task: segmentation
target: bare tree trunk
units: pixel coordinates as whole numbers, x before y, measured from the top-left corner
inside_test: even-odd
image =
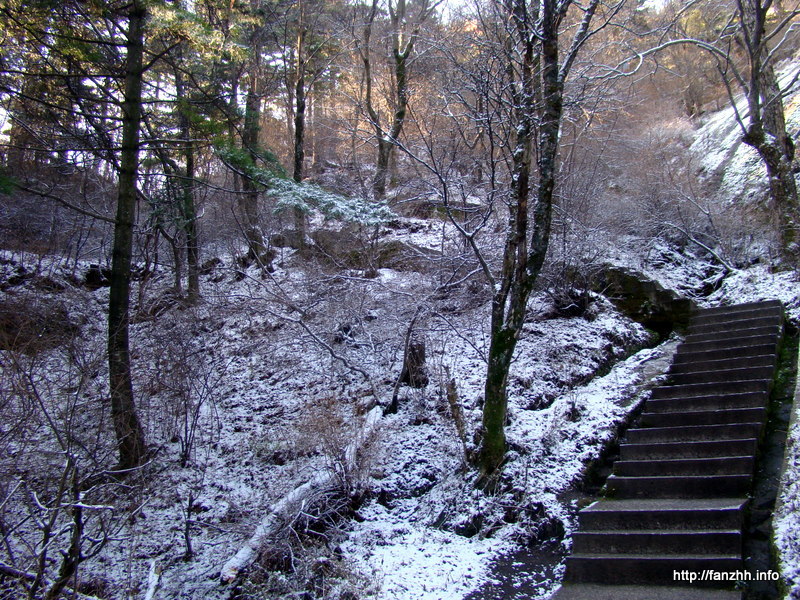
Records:
[[[78,472],[73,460],[69,456],[66,468],[70,471],[70,490],[72,505],[68,510],[71,518],[70,543],[67,551],[62,551],[62,559],[57,578],[50,584],[44,596],[44,600],[55,600],[60,597],[63,590],[75,574],[84,557],[81,549],[84,533],[83,507],[81,503],[81,492],[78,479]]]
[[[324,100],[321,95],[321,86],[319,82],[314,83],[314,92],[312,96],[312,123],[311,127],[312,141],[312,172],[319,172],[320,166],[325,160],[323,148],[323,137],[321,134],[321,125],[324,118]]]
[[[380,118],[374,107],[372,95],[372,83],[370,49],[370,43],[373,22],[377,12],[377,0],[373,0],[370,15],[364,29],[361,56],[364,68],[366,90],[365,101],[368,116],[375,131],[378,147],[377,152],[376,171],[373,180],[373,194],[376,199],[384,199],[386,192],[386,181],[393,153],[398,139],[402,132],[408,108],[408,63],[422,24],[430,14],[431,9],[427,0],[421,3],[417,17],[411,25],[412,30],[404,35],[407,24],[407,9],[406,0],[398,0],[396,6],[389,5],[390,18],[392,23],[392,43],[393,73],[394,77],[392,94],[395,107],[390,128],[387,132],[381,124]]]
[[[185,150],[186,172],[186,187],[184,194],[183,214],[186,239],[188,290],[188,298],[190,302],[196,302],[200,297],[199,275],[200,267],[200,249],[195,198],[195,175],[194,144],[188,137]],[[187,126],[186,133],[190,131]]]
[[[424,17],[420,17],[420,23],[415,24],[415,29],[404,46],[401,41],[401,29],[406,19],[406,5],[405,0],[398,0],[396,10],[389,10],[393,26],[393,46],[392,50],[394,63],[394,101],[396,105],[389,133],[378,131],[378,157],[373,187],[376,198],[385,198],[387,175],[396,143],[402,131],[406,116],[408,104],[408,88],[407,71],[409,58],[413,50],[416,39],[417,31]]]
[[[507,415],[507,386],[509,370],[518,339],[523,328],[527,303],[535,282],[544,264],[550,241],[553,199],[556,181],[559,131],[563,110],[563,85],[574,58],[587,37],[589,25],[599,0],[591,0],[562,65],[559,58],[559,24],[562,16],[558,10],[556,0],[541,0],[541,15],[523,0],[514,0],[503,5],[513,26],[515,56],[522,56],[512,93],[516,138],[512,161],[512,189],[508,228],[500,277],[493,296],[488,360],[483,413],[483,437],[477,457],[477,465],[481,473],[478,483],[491,488],[496,480],[495,476],[504,459],[506,448],[504,428]],[[531,187],[532,146],[535,135],[534,120],[538,123],[537,155],[538,159],[538,177],[532,227],[529,227],[528,199]]]
[[[296,73],[295,96],[294,141],[293,179],[297,183],[302,182],[304,175],[306,98],[305,77],[304,43],[306,32],[304,28],[302,9],[296,44]],[[295,226],[298,234],[300,252],[304,250],[306,230],[305,223],[306,217],[304,211],[298,207],[294,209]]]
[[[145,7],[135,0],[130,8],[126,46],[127,53],[124,98],[122,106],[123,120],[118,199],[114,235],[108,326],[108,345],[111,409],[119,453],[119,469],[128,469],[138,466],[143,462],[146,452],[144,435],[137,416],[132,386],[130,353],[129,348],[129,322],[130,280],[139,148],[139,133],[142,103],[143,55]]]
[[[305,146],[305,122],[306,100],[305,78],[304,74],[305,66],[305,62],[303,59],[303,45],[305,34],[301,23],[301,28],[298,32],[296,50],[297,54],[296,69],[295,96],[294,139],[293,178],[298,183],[302,181],[304,173]]]
[[[378,149],[375,175],[373,181],[373,191],[375,199],[381,199],[385,197],[386,193],[386,182],[390,158],[394,145],[390,138],[378,137]]]
[[[483,437],[478,457],[478,466],[486,483],[502,464],[506,450],[505,423],[507,415],[507,383],[510,366],[524,319],[524,310],[535,275],[530,278],[527,267],[528,207],[530,184],[533,132],[532,125],[535,108],[533,101],[534,93],[535,40],[530,29],[532,16],[526,12],[524,0],[515,0],[509,8],[516,27],[515,45],[522,54],[523,60],[515,86],[512,92],[516,136],[513,155],[512,192],[500,284],[493,297],[490,330],[490,342],[485,389],[483,416]],[[539,202],[547,202],[549,198],[540,198]]]

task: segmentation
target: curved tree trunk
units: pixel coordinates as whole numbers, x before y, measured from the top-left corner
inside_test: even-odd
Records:
[[[795,262],[800,254],[798,247],[798,226],[800,226],[800,210],[798,206],[798,192],[793,169],[793,162],[795,150],[791,137],[787,134],[782,95],[772,63],[762,65],[759,79],[759,88],[752,93],[760,93],[759,103],[761,111],[761,120],[751,118],[750,127],[744,138],[744,142],[756,149],[766,166],[769,180],[770,195],[779,214],[780,223],[781,243],[786,258]]]
[[[770,196],[778,213],[780,226],[781,244],[785,258],[792,262],[796,262],[800,256],[800,248],[798,244],[800,240],[800,211],[798,207],[798,192],[795,178],[791,162],[787,158],[776,138],[771,135],[767,136],[761,127],[751,127],[743,140],[757,151],[766,166],[769,184]]]
[[[779,217],[782,250],[785,261],[797,265],[800,258],[800,207],[797,187],[793,171],[794,146],[786,131],[782,94],[774,70],[774,56],[770,56],[769,40],[777,31],[768,36],[766,29],[772,3],[767,0],[754,0],[750,3],[737,3],[738,20],[741,33],[745,39],[750,71],[747,85],[742,84],[746,92],[748,107],[748,121],[742,140],[757,151],[765,164],[769,180],[770,195]]]

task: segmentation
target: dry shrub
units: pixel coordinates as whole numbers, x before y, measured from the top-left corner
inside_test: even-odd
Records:
[[[320,454],[324,461],[325,467],[336,483],[336,490],[342,497],[355,501],[361,498],[366,489],[370,470],[377,450],[377,437],[374,432],[365,431],[363,417],[358,416],[353,406],[348,404],[338,396],[332,395],[315,401],[307,406],[299,428],[299,445]]]
[[[235,598],[242,600],[274,600],[288,598],[297,598],[327,600],[358,600],[369,597],[373,597],[379,586],[372,580],[360,574],[356,569],[341,553],[338,548],[324,543],[295,539],[286,541],[279,547],[275,547],[263,553],[260,560],[252,569]]]
[[[121,539],[119,534],[129,519],[138,512],[138,500],[130,500],[138,489],[131,476],[124,486],[107,475],[105,466],[113,463],[115,448],[98,390],[98,373],[103,360],[103,351],[78,338],[52,352],[24,352],[0,350],[0,535],[0,562],[4,570],[3,574],[16,592],[15,597],[55,599],[68,589],[81,589],[81,564],[97,555],[112,539]]]
[[[164,317],[158,330],[153,331],[150,351],[143,351],[146,357],[137,367],[143,381],[141,387],[150,396],[158,397],[160,435],[167,440],[180,443],[180,465],[185,468],[194,458],[198,445],[203,446],[216,440],[221,427],[217,410],[217,399],[222,381],[225,374],[224,369],[215,369],[210,362],[208,345],[199,343],[199,339],[192,335],[193,323],[180,320],[171,321]]]
[[[374,582],[360,575],[342,555],[337,545],[344,536],[338,526],[352,514],[365,492],[377,440],[375,434],[365,430],[364,422],[352,405],[337,396],[327,396],[307,405],[302,414],[295,446],[299,455],[319,455],[332,482],[331,487],[314,490],[303,501],[301,506],[262,550],[259,562],[253,567],[240,588],[238,598],[270,600],[291,597],[332,600],[358,600],[374,593],[377,587]]]
[[[0,300],[0,349],[4,349],[27,354],[34,354],[57,347],[75,337],[79,331],[79,327],[70,321],[69,315],[64,305],[54,300],[17,296],[4,295]]]

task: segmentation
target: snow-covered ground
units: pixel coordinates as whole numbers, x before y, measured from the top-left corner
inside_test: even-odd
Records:
[[[337,453],[354,434],[363,413],[376,402],[388,404],[399,368],[404,331],[421,296],[434,290],[419,273],[381,270],[375,279],[311,277],[300,269],[279,269],[265,281],[253,267],[242,280],[233,270],[223,268],[204,279],[205,301],[197,307],[168,306],[157,284],[148,293],[145,306],[164,306],[158,320],[142,320],[133,327],[139,405],[149,442],[158,451],[144,475],[137,516],[121,524],[119,539],[83,567],[84,579],[111,597],[142,596],[152,567],[160,573],[159,592],[169,598],[225,598],[231,590],[218,582],[220,568],[251,534],[272,503],[321,470],[338,468]],[[491,580],[494,561],[538,538],[543,527],[563,532],[563,548],[567,551],[576,507],[562,495],[576,484],[667,365],[676,340],[635,352],[652,339],[642,327],[619,314],[608,301],[597,295],[584,318],[553,318],[546,294],[535,298],[510,376],[508,437],[511,450],[499,494],[491,497],[476,489],[464,463],[480,418],[487,322],[486,305],[469,292],[438,299],[421,327],[427,342],[430,384],[422,390],[400,387],[400,411],[382,419],[379,434],[355,477],[369,490],[362,505],[327,535],[349,577],[330,578],[342,589],[357,589],[361,596],[387,599],[460,598]],[[44,293],[81,325],[81,341],[101,348],[106,290],[90,291],[69,285],[68,274],[59,266],[46,275],[65,290]],[[42,295],[42,274],[5,288],[18,301]],[[454,379],[466,437],[462,438],[445,390],[448,375]],[[180,466],[191,424],[184,419],[187,409],[197,409],[198,419],[185,467]],[[315,307],[300,328],[290,304]],[[734,301],[745,293],[732,285],[720,289],[720,301]],[[188,401],[180,392],[187,376],[194,384]],[[6,263],[5,282],[16,273],[20,264]],[[547,597],[556,582],[551,580],[535,597]],[[335,342],[343,324],[349,324],[347,339]],[[101,406],[102,385],[89,393]],[[52,349],[50,358],[56,366],[64,354]],[[739,286],[757,295],[753,282]],[[273,597],[282,583],[270,580]],[[185,559],[188,540],[194,554]]]
[[[512,378],[528,383],[510,396],[510,425],[506,434],[513,450],[504,471],[510,489],[498,496],[487,496],[457,472],[445,472],[428,493],[387,503],[373,500],[359,511],[364,520],[354,525],[343,547],[354,557],[363,570],[382,583],[381,599],[419,598],[429,600],[461,597],[492,579],[492,560],[532,540],[544,520],[560,520],[568,534],[572,527],[573,507],[565,506],[558,496],[579,481],[588,464],[599,457],[603,444],[615,435],[617,427],[643,398],[645,385],[652,385],[652,377],[666,369],[675,341],[641,351],[619,363],[605,376],[561,394],[545,409],[530,408],[528,397],[546,395],[553,382],[536,376],[549,356],[560,353],[546,341],[548,335],[591,353],[598,339],[629,336],[643,340],[642,330],[610,311],[592,324],[578,319],[537,323],[538,337],[524,337]],[[399,430],[389,438],[402,441],[393,445],[388,468],[395,478],[414,479],[427,462],[425,448],[437,444],[437,436],[407,437]],[[462,399],[478,395],[482,365],[476,361],[471,366],[476,376],[458,380]],[[566,350],[556,369],[568,370],[571,359]],[[540,588],[540,598],[548,597],[553,583]],[[386,428],[404,427],[398,420],[390,421]]]

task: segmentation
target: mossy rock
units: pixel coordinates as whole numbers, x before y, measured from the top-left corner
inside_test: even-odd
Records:
[[[692,313],[697,307],[691,299],[680,296],[674,291],[665,288],[660,284],[641,273],[629,268],[614,266],[608,266],[597,275],[593,282],[593,290],[607,296],[621,312],[655,332],[664,340],[673,330],[683,331],[687,328]]]
[[[351,231],[317,230],[310,234],[314,244],[313,255],[343,268],[367,270],[387,268],[403,271],[423,271],[438,257],[438,253],[404,241],[392,239],[367,242]]]

